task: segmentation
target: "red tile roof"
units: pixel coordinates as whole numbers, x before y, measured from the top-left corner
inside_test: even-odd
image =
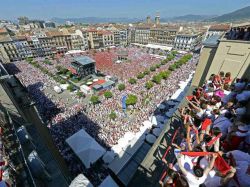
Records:
[[[230,29],[230,25],[226,24],[221,24],[217,25],[214,25],[210,26],[209,31],[226,31]]]
[[[0,28],[0,33],[7,33],[7,30],[4,28]]]

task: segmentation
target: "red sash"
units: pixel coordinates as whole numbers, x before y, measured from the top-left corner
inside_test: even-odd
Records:
[[[207,146],[210,146],[214,144],[222,135],[222,133],[220,133],[215,137],[211,140],[211,141],[207,143]]]
[[[206,130],[208,126],[212,124],[212,120],[208,118],[206,118],[202,123],[201,130]]]
[[[181,154],[193,157],[204,156],[210,155],[214,153],[212,152],[180,152]]]

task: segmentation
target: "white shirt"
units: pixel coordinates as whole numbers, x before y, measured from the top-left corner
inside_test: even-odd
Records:
[[[189,187],[199,187],[199,185],[204,183],[207,177],[208,176],[204,174],[203,176],[199,178],[194,176],[192,173],[188,172],[186,176],[187,181],[189,185]]]

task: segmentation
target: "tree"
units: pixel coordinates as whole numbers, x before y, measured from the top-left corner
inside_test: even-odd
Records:
[[[141,79],[144,78],[145,74],[144,76],[144,73],[140,73],[137,75],[137,79]]]
[[[162,78],[165,79],[166,79],[170,76],[171,72],[172,71],[164,71],[159,73]]]
[[[60,82],[59,80],[60,84],[66,84],[66,81],[64,80],[60,80]]]
[[[50,61],[47,59],[46,59],[42,62],[49,65],[52,65],[51,61]]]
[[[153,82],[151,81],[147,81],[149,82],[146,82],[145,86],[148,90],[152,88],[153,86]]]
[[[63,74],[66,74],[68,71],[68,69],[66,68],[61,68],[60,72]]]
[[[145,70],[144,73],[144,75],[149,75],[150,73],[150,71],[149,70]]]
[[[113,96],[113,95],[111,91],[105,91],[104,94],[104,96],[106,99],[114,97]]]
[[[92,96],[91,96],[90,100],[93,104],[97,104],[101,101],[99,101],[99,97],[94,95]]]
[[[33,57],[27,57],[26,60],[28,63],[32,62],[33,61]]]
[[[74,89],[74,87],[71,83],[69,86],[68,84],[67,91],[68,89],[71,93]]]
[[[121,91],[125,89],[125,84],[119,84],[118,87],[119,91]]]
[[[161,64],[156,64],[155,66],[156,68],[160,68]]]
[[[131,84],[135,84],[137,81],[135,80],[137,79],[131,78],[127,81]]]
[[[126,103],[126,105],[132,105],[136,104],[136,103],[138,99],[136,95],[130,94],[127,96]]]
[[[152,81],[156,83],[156,84],[160,84],[161,83],[161,79],[162,79],[161,75],[158,74],[158,75],[153,76],[153,77]]]
[[[151,66],[150,69],[150,71],[155,71],[156,69],[156,67],[155,66]]]
[[[168,70],[173,71],[176,69],[175,65],[173,64],[169,66]]]
[[[117,116],[115,112],[114,111],[110,111],[112,112],[109,114],[110,119],[112,119],[112,120],[116,119]]]
[[[165,65],[166,63],[165,59],[164,61],[163,59],[161,62],[161,65]]]
[[[81,92],[79,91],[75,94],[79,97],[84,97],[84,94]]]

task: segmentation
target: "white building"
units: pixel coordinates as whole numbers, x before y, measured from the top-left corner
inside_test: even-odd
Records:
[[[176,35],[174,43],[174,48],[178,50],[181,50],[190,51],[194,50],[196,46],[200,45],[201,41],[202,41],[202,37],[200,33],[198,34],[190,34],[180,33]]]

